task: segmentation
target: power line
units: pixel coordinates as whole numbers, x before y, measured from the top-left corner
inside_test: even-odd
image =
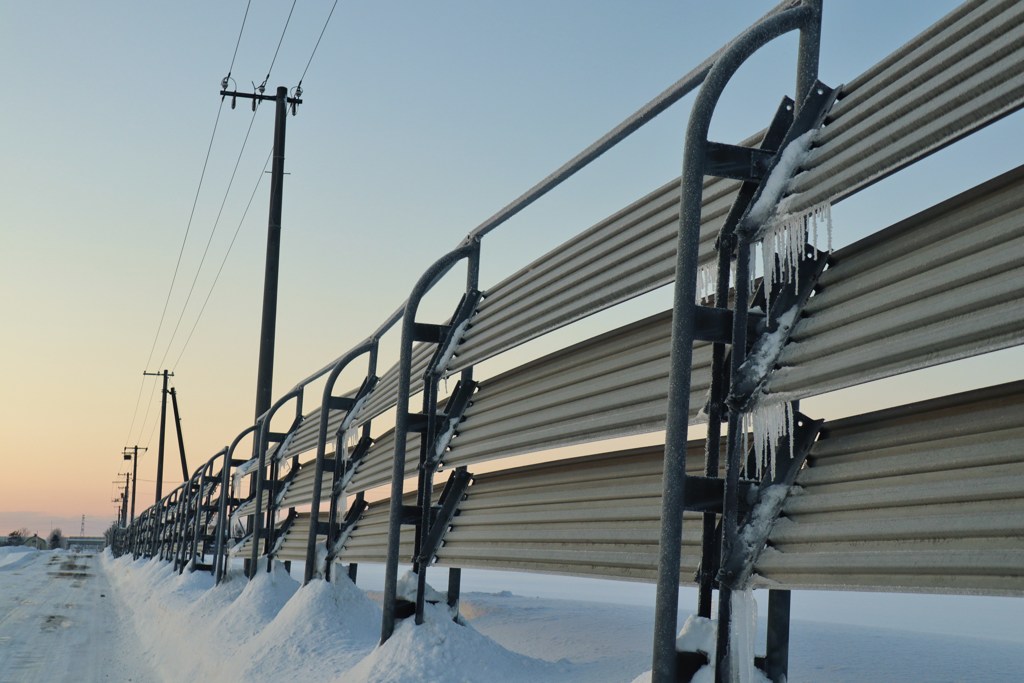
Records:
[[[223,97],[218,109],[203,165],[193,204],[175,267],[171,282],[151,348],[144,367],[149,367],[158,341],[181,262],[182,256],[195,212],[196,206],[206,172],[223,107]],[[228,72],[229,79],[236,58],[251,2],[249,0],[244,14]],[[131,441],[130,437],[137,417],[139,405],[144,389],[145,378],[143,375],[129,431],[129,438],[126,443]],[[144,430],[145,419],[140,434]]]
[[[251,0],[249,0],[244,14],[236,43],[229,68],[227,79],[230,79],[233,68],[239,47],[247,17],[251,4]]]
[[[136,421],[141,400],[144,390],[144,384],[145,378],[140,383],[140,387],[137,398],[128,434],[124,444],[131,443],[131,436],[134,430],[135,421]]]
[[[203,267],[213,239],[215,235],[243,155],[256,117],[255,110],[252,115],[248,129],[244,138],[217,215],[188,293],[186,297],[162,358],[159,364],[160,367],[164,367],[167,356],[179,329]]]
[[[182,321],[188,305],[190,301],[199,277],[211,244],[218,225],[235,177],[248,140],[255,120],[256,105],[259,101],[254,98],[253,105],[253,116],[250,121],[244,140],[233,170],[223,199],[216,219],[205,248],[188,293],[177,320],[173,331],[167,343],[165,351],[159,365],[163,366],[172,346],[178,330]],[[290,9],[283,28],[273,57],[266,77],[263,82],[258,88],[259,92],[262,93],[266,84],[269,80],[274,65],[278,56],[280,48],[287,31],[297,0],[293,0],[293,3]],[[229,73],[222,83],[225,89],[230,78],[230,68]],[[238,42],[240,42],[242,30],[240,30]],[[223,103],[224,97],[222,93],[221,103]],[[244,28],[245,19],[243,16],[243,30]],[[235,53],[237,54],[238,43],[236,47]],[[247,5],[246,17],[248,13],[248,7]],[[234,55],[232,61],[232,68],[234,61]],[[326,30],[326,22],[323,29]],[[317,48],[314,47],[314,55]],[[168,302],[170,297],[170,292],[168,296]],[[149,365],[149,361],[147,361],[147,368]],[[319,45],[319,38],[316,44]],[[327,18],[329,22],[330,14]],[[162,325],[163,317],[160,321]],[[165,304],[165,313],[166,311],[166,302]],[[333,6],[331,12],[333,14]],[[312,60],[312,54],[310,60]],[[323,30],[321,36],[323,35]],[[219,120],[219,111],[218,118]],[[179,261],[180,263],[180,254]],[[172,285],[173,288],[173,280]]]
[[[190,214],[172,277],[171,282],[149,356],[146,362],[146,367],[149,368],[162,327],[179,270],[184,250],[194,217],[196,208],[208,165],[221,113],[223,109],[223,100],[221,100],[205,158]]]
[[[148,423],[149,415],[153,405],[156,394],[156,384],[154,383],[142,425],[140,427],[139,437],[135,439],[135,444],[140,441],[143,434]],[[145,374],[143,377],[143,383],[145,380]]]
[[[179,354],[174,363],[174,368],[178,365],[204,313],[221,274],[249,210],[272,157],[272,150],[262,169],[237,227],[212,283],[197,317],[187,337]]]
[[[298,0],[294,0],[284,26],[276,49],[266,76],[262,84],[259,89],[261,93],[269,80],[273,67],[275,63],[292,15],[296,4]]]
[[[300,88],[305,76],[314,57],[335,9],[339,0],[335,0],[329,13],[311,54],[306,66],[299,80],[297,88]]]

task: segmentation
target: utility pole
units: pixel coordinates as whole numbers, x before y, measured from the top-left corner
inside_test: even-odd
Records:
[[[162,402],[159,444],[155,499],[154,504],[159,503],[162,497],[162,483],[164,459],[167,403],[168,387],[168,378],[175,375],[166,369],[161,372],[152,373],[148,372],[142,373],[146,376],[163,376]]]
[[[126,471],[125,476],[124,489],[121,496],[121,504],[120,508],[121,514],[121,526],[122,528],[126,526],[127,516],[127,496],[129,488],[129,475]]]
[[[286,122],[288,106],[291,105],[293,116],[301,101],[301,89],[296,89],[296,97],[288,98],[286,86],[278,86],[275,96],[263,95],[263,85],[258,92],[246,93],[221,89],[221,97],[231,97],[233,109],[236,98],[251,99],[254,112],[260,101],[275,101],[276,106],[267,247],[261,331],[257,381],[255,414],[256,420],[271,407],[275,339],[283,189]],[[227,84],[226,78],[221,87],[226,88]]]
[[[141,448],[137,445],[130,448],[126,446],[123,450],[123,454],[124,460],[132,460],[131,491],[130,518],[129,522],[133,522],[135,514],[136,487],[137,483],[137,462],[139,450],[146,451],[145,447]],[[131,449],[131,454],[128,453]]]
[[[273,100],[276,104],[267,246],[260,343],[256,389],[255,420],[268,411],[271,405],[276,322],[284,169],[285,137],[288,105],[291,105],[293,116],[301,102],[301,87],[296,88],[296,97],[288,98],[286,86],[277,87],[275,97],[264,95],[264,85],[259,86],[258,91],[250,94],[226,90],[228,77],[222,81],[221,97],[232,97],[231,107],[235,107],[236,98],[251,99],[254,113],[259,102]],[[250,477],[250,494],[256,494],[256,477]],[[251,576],[253,570],[247,558],[244,566],[245,574]],[[251,532],[253,528],[253,517],[248,517],[247,530]],[[258,539],[253,539],[253,543],[259,543]]]
[[[183,482],[188,481],[189,477],[184,446],[180,415],[177,400],[176,390],[173,386],[170,390],[175,421],[176,431],[183,476]]]

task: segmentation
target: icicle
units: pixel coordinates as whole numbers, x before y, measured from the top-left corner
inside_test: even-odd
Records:
[[[830,204],[826,201],[798,214],[782,214],[767,225],[760,235],[766,292],[766,299],[770,298],[771,288],[777,283],[793,284],[795,288],[799,288],[799,263],[807,259],[805,245],[812,242],[820,251],[819,238],[819,223],[824,221],[827,231],[827,247],[824,251],[831,251],[832,236],[832,226]],[[775,268],[778,259],[778,269]]]
[[[717,277],[717,267],[715,262],[711,261],[698,266],[696,288],[696,299],[698,303],[705,302],[716,293]]]
[[[751,682],[768,680],[754,666],[754,653],[756,638],[757,604],[751,589],[739,591],[733,591],[730,597],[732,615],[729,636],[729,650],[730,670],[736,673],[738,681]]]
[[[744,428],[744,437],[748,429],[752,434],[757,470],[754,474],[757,480],[769,475],[773,480],[777,472],[776,446],[781,438],[788,437],[792,454],[793,426],[792,406],[787,400],[777,403],[761,404],[746,414],[744,422],[749,421],[749,428]]]

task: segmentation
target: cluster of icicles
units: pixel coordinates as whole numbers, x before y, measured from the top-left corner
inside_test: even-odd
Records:
[[[799,287],[799,263],[809,257],[805,245],[812,245],[827,253],[832,250],[832,230],[831,205],[827,200],[797,214],[787,214],[775,217],[759,234],[761,257],[761,273],[767,278],[765,294],[769,294],[781,275],[781,282]],[[698,266],[696,289],[698,302],[711,300],[715,295],[717,279],[717,267],[715,261],[711,260]],[[753,245],[749,252],[750,287],[752,292],[756,285],[756,249]],[[736,281],[736,270],[734,262],[731,267],[730,282],[734,285]],[[825,238],[825,250],[820,249],[822,232]],[[774,267],[777,260],[779,267]]]
[[[799,289],[799,263],[809,257],[806,245],[814,245],[819,251],[830,252],[832,248],[832,231],[831,204],[826,201],[797,214],[778,213],[758,235],[761,242],[761,272],[765,277],[766,302],[770,305],[769,295],[778,280]],[[745,476],[759,480],[763,477],[775,478],[777,470],[776,446],[782,438],[788,438],[790,455],[793,451],[793,411],[789,401],[762,401],[752,410],[744,414],[742,422],[744,453],[749,449],[748,438],[752,438],[754,451],[754,472],[745,472]],[[700,265],[697,275],[697,301],[708,301],[715,296],[717,273],[714,261]],[[751,290],[755,287],[755,248],[749,250]],[[736,283],[735,264],[729,282]],[[825,238],[825,250],[820,249],[822,232]]]

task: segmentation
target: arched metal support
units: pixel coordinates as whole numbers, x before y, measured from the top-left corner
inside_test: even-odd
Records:
[[[193,528],[189,556],[187,563],[191,572],[201,569],[213,569],[215,560],[208,565],[203,562],[208,550],[208,543],[216,539],[215,534],[212,538],[203,530],[209,527],[211,518],[219,509],[219,505],[212,502],[215,488],[211,486],[209,490],[201,493],[197,506],[197,510]],[[217,461],[222,459],[222,467],[228,467],[228,447],[224,447],[206,462],[200,469],[199,473],[200,483],[202,487],[215,484],[220,487],[221,477],[214,475],[214,469]]]
[[[809,0],[801,4],[768,17],[741,36],[720,56],[709,72],[697,96],[687,129],[681,185],[680,217],[674,298],[662,509],[652,671],[653,683],[675,683],[677,676],[676,634],[678,629],[678,598],[683,511],[685,507],[685,472],[693,344],[695,340],[696,289],[702,189],[709,144],[707,136],[715,106],[732,76],[751,55],[772,40],[793,30],[800,30],[806,37],[801,40],[801,51],[818,51],[821,11],[820,0]],[[799,60],[798,90],[809,89],[818,56],[802,55]],[[736,311],[745,310],[747,293],[737,292]],[[745,277],[737,271],[737,290]],[[739,271],[746,259],[740,258],[736,266]],[[740,326],[739,316],[735,316],[734,325]]]
[[[279,449],[283,448],[288,437],[302,421],[302,387],[297,387],[278,399],[258,421],[258,435],[254,457],[258,459],[255,474],[256,479],[255,496],[255,508],[253,518],[253,534],[249,560],[249,579],[255,576],[257,561],[260,554],[260,541],[263,540],[263,554],[268,554],[273,544],[274,518],[276,507],[274,500],[279,459],[275,451],[272,463],[265,462],[271,442],[276,442]],[[284,433],[270,432],[270,425],[273,418],[281,408],[294,399],[295,403],[295,417],[288,431]],[[267,510],[263,510],[262,499],[269,478],[270,482]],[[271,572],[272,566],[268,561],[266,570]],[[270,472],[268,477],[266,472],[269,466]]]
[[[337,361],[328,376],[324,387],[320,413],[311,508],[310,527],[307,542],[307,554],[304,577],[304,585],[319,575],[329,579],[329,562],[324,563],[328,566],[320,567],[317,555],[317,538],[320,533],[319,516],[324,469],[326,462],[327,433],[331,409],[343,409],[348,412],[339,429],[337,436],[342,437],[376,383],[376,365],[378,342],[377,338],[372,338],[348,352]],[[333,396],[334,388],[342,372],[355,360],[364,354],[368,354],[367,378],[355,397],[348,399]],[[329,551],[336,540],[333,528],[337,513],[336,493],[333,488],[341,463],[341,438],[335,438],[335,467],[332,473],[332,495],[325,550]],[[369,422],[364,427],[364,436],[369,437]]]
[[[479,270],[479,238],[468,238],[462,245],[435,262],[419,279],[408,297],[402,318],[403,322],[401,339],[398,396],[395,432],[396,436],[389,509],[388,551],[386,561],[381,643],[386,641],[394,631],[396,618],[397,586],[402,514],[402,501],[407,445],[407,435],[413,426],[409,409],[413,344],[422,330],[416,323],[416,316],[420,302],[427,292],[458,263],[464,259],[468,261],[467,289],[476,289]],[[420,485],[421,490],[423,482],[421,476]]]
[[[218,504],[218,522],[216,528],[216,533],[214,556],[214,573],[215,583],[219,584],[226,575],[227,567],[227,543],[229,516],[229,506],[234,507],[236,503],[231,495],[231,468],[243,465],[245,461],[234,457],[235,450],[244,439],[256,431],[258,425],[254,424],[237,435],[227,449],[224,465],[221,471],[221,489]]]

